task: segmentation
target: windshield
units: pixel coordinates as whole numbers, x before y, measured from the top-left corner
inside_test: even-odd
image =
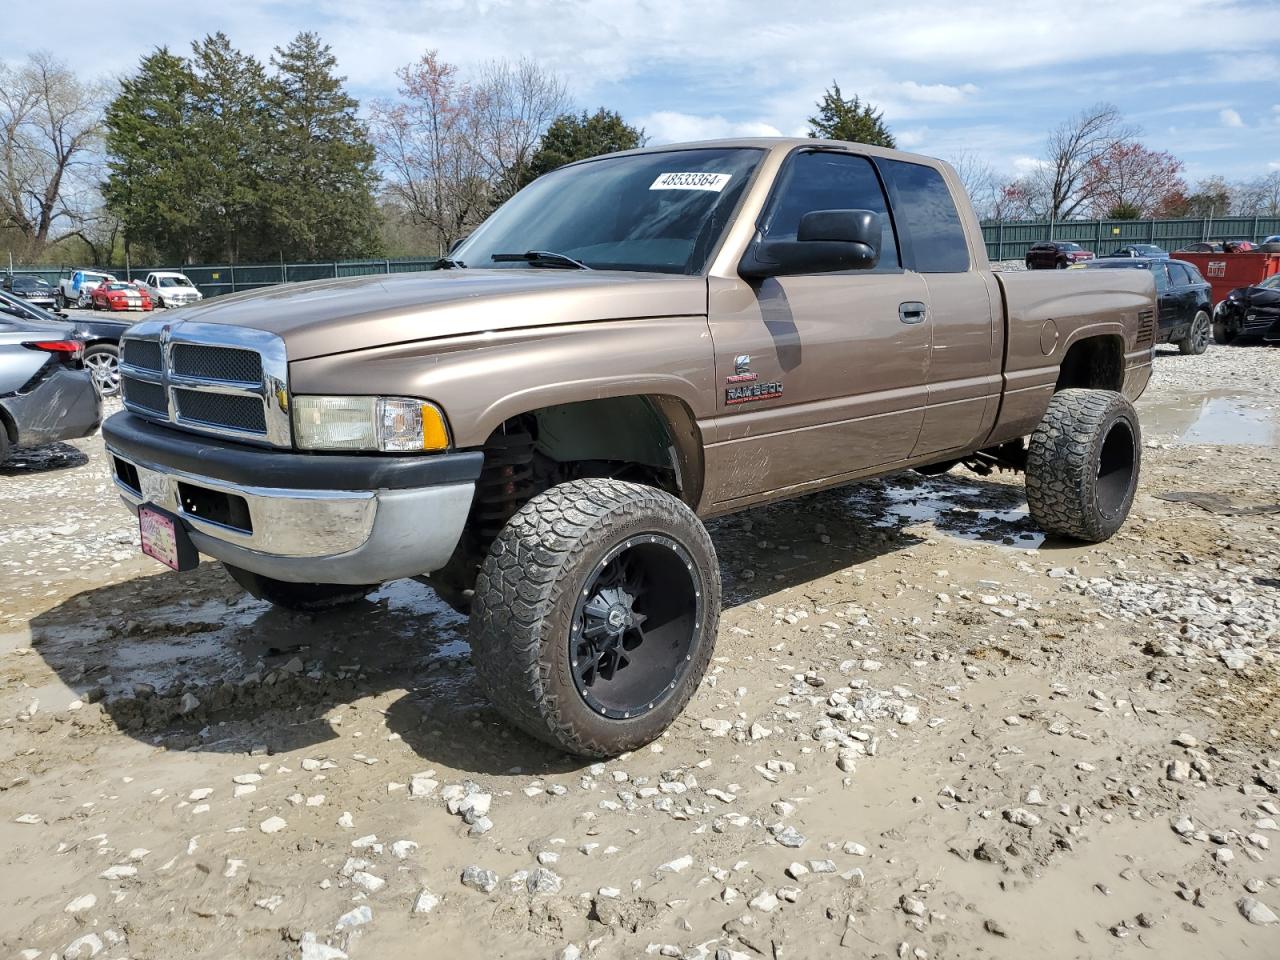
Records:
[[[13,284],[14,289],[30,290],[48,287],[48,283],[38,278],[28,277],[19,277],[14,279]]]
[[[1280,288],[1280,273],[1261,282],[1258,286],[1265,289],[1271,289]]]
[[[132,284],[121,282],[111,282],[103,285],[103,289],[107,291],[125,291],[134,290]]]
[[[188,287],[192,286],[191,282],[185,277],[158,277],[158,287]]]
[[[759,150],[746,148],[681,150],[607,158],[557,170],[532,183],[495,212],[450,256],[473,268],[538,269],[545,267],[527,261],[493,262],[492,255],[546,251],[571,257],[594,269],[696,274],[704,269],[762,154]]]

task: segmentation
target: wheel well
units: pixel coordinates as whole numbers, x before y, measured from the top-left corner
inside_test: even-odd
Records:
[[[431,575],[431,581],[455,598],[471,589],[476,571],[493,540],[516,511],[536,495],[562,482],[589,477],[604,477],[650,485],[669,492],[695,508],[702,492],[702,442],[692,413],[679,399],[663,396],[621,396],[541,407],[505,420],[490,436],[483,447],[485,459],[462,540],[446,568]]]
[[[1124,352],[1123,341],[1119,336],[1108,335],[1084,339],[1073,344],[1063,358],[1055,390],[1083,388],[1121,390],[1124,379]]]

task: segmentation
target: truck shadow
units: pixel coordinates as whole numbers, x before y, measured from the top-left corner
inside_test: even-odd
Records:
[[[244,752],[263,747],[273,754],[306,749],[311,756],[348,757],[363,750],[374,756],[389,734],[400,737],[427,765],[436,764],[477,774],[520,772],[535,775],[578,769],[583,763],[514,731],[484,698],[470,664],[465,620],[446,607],[427,586],[411,580],[387,584],[362,603],[321,615],[292,614],[246,596],[215,561],[186,574],[162,573],[86,591],[31,620],[32,645],[73,694],[98,706],[74,715],[78,724],[100,720],[148,744],[193,751]],[[998,546],[1040,546],[1041,539],[1026,519],[1020,484],[948,476],[902,476],[813,495],[712,521],[709,525],[720,557],[726,607],[758,602],[788,588],[922,544],[939,533]]]

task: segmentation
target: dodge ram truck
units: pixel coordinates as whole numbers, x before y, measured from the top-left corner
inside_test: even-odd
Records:
[[[679,714],[706,673],[722,601],[718,560],[703,519],[906,469],[1021,469],[1032,519],[1052,535],[1102,542],[1123,524],[1135,495],[1142,448],[1133,403],[1149,381],[1156,327],[1156,295],[1147,270],[993,273],[978,222],[953,169],[937,160],[864,145],[809,139],[742,139],[640,149],[573,163],[541,177],[499,208],[431,272],[308,282],[218,298],[132,327],[122,342],[123,406],[103,427],[115,484],[139,519],[144,552],[179,570],[213,557],[251,594],[292,610],[357,602],[388,579],[422,577],[456,608],[469,610],[472,657],[480,682],[502,714],[533,735],[581,756],[612,756],[655,739]]]

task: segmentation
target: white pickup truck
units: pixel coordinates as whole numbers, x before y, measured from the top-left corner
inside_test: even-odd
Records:
[[[115,282],[116,278],[110,274],[82,269],[76,269],[69,276],[60,278],[55,294],[58,309],[65,309],[69,306],[87,307],[91,305],[91,292],[103,282]]]
[[[147,290],[156,306],[166,308],[178,307],[197,302],[203,299],[203,295],[184,273],[172,271],[153,271],[147,275],[141,284]]]

